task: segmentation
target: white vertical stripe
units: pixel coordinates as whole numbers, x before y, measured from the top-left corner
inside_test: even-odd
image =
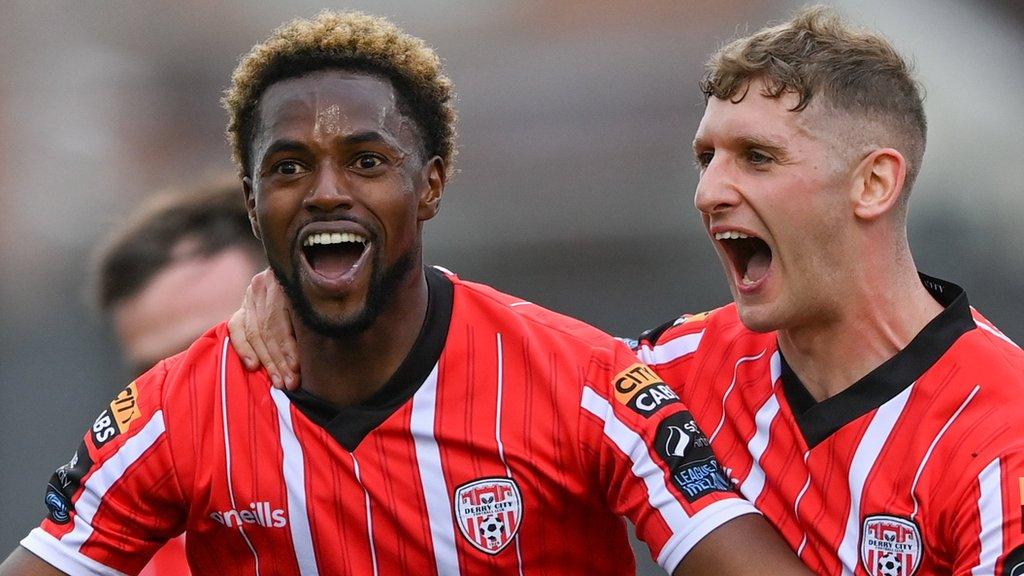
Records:
[[[919,511],[919,502],[916,492],[916,488],[923,471],[935,447],[947,430],[972,400],[980,389],[980,385],[976,385],[972,391],[964,401],[944,425],[931,443],[923,459],[916,472],[911,488],[911,496],[914,503],[914,509],[910,519],[914,521]]]
[[[349,453],[353,462],[355,475],[356,479],[364,493],[364,499],[367,524],[367,531],[374,576],[377,576],[379,572],[378,568],[374,536],[370,495],[364,484],[362,483],[359,464],[354,453]]]
[[[978,478],[980,490],[978,505],[981,529],[979,536],[980,547],[979,564],[972,570],[972,574],[978,576],[995,574],[996,564],[1003,551],[1003,528],[1002,479],[1000,458],[997,458],[982,471]]]
[[[844,534],[838,550],[838,556],[843,568],[843,576],[855,574],[858,562],[857,550],[860,537],[860,505],[867,477],[873,469],[879,453],[904,409],[914,387],[912,384],[898,395],[878,408],[859,443],[850,464],[849,485],[851,502]]]
[[[722,413],[719,422],[709,439],[713,444],[715,439],[723,427],[726,420],[726,414],[725,405],[731,393],[735,387],[739,368],[741,364],[759,359],[763,356],[766,350],[761,350],[763,351],[754,356],[745,356],[739,359],[734,366],[732,381],[723,396],[721,404],[722,408]]]
[[[429,376],[414,396],[412,402],[410,429],[413,436],[416,455],[427,512],[437,570],[439,575],[459,575],[459,567],[452,512],[452,507],[443,473],[439,449],[434,435],[438,366],[435,365]]]
[[[809,458],[810,450],[804,452],[803,458],[804,470],[807,471],[807,477],[805,483],[795,500],[793,509],[795,518],[799,519],[799,506],[811,483],[811,479],[807,463]],[[804,533],[800,544],[796,553],[800,557],[807,543],[808,538],[806,530],[803,530]],[[797,524],[803,528],[804,524],[798,520]]]
[[[220,363],[220,386],[226,465],[226,480],[232,509],[237,510],[238,508],[233,491],[232,480],[232,462],[227,407],[228,403],[227,392],[227,358],[229,347],[229,337],[224,337],[222,345],[222,351]],[[254,547],[245,532],[243,526],[244,522],[239,522],[238,529],[242,537],[253,556],[256,576],[260,575],[259,557]]]
[[[672,571],[693,546],[715,528],[740,515],[758,512],[748,501],[737,498],[719,501],[700,511],[696,517],[690,517],[680,503],[667,487],[664,472],[651,458],[649,448],[643,438],[617,418],[610,403],[589,387],[584,387],[580,406],[604,422],[603,433],[632,462],[631,471],[634,476],[643,481],[647,489],[648,502],[653,509],[657,511],[673,535],[658,553],[656,561],[668,571]]]
[[[770,358],[770,376],[772,385],[771,394],[755,415],[755,434],[747,444],[748,451],[753,460],[750,472],[740,484],[740,492],[750,501],[755,503],[763,490],[766,481],[766,477],[760,462],[768,448],[770,439],[770,426],[778,414],[780,408],[775,391],[776,384],[781,376],[781,356],[777,350]]]
[[[638,355],[643,362],[650,364],[663,364],[679,358],[697,350],[703,335],[704,331],[698,333],[685,335],[660,345],[652,347],[642,346],[638,352]]]
[[[295,434],[290,403],[284,391],[271,387],[270,392],[278,412],[280,427],[280,443],[283,454],[283,474],[287,492],[288,520],[297,562],[301,576],[318,576],[318,571],[307,511],[303,450]]]
[[[107,492],[139,458],[161,438],[165,431],[165,424],[162,411],[157,410],[140,431],[126,441],[118,451],[96,469],[83,485],[83,490],[78,499],[74,504],[74,529],[61,538],[61,542],[77,553],[81,547],[93,533],[92,521]]]
[[[501,438],[501,421],[503,410],[502,402],[503,396],[503,352],[502,337],[501,333],[496,333],[497,357],[497,392],[495,426],[495,437],[498,449],[499,457],[505,469],[507,477],[513,479],[512,473],[505,457],[502,439]],[[523,567],[519,536],[518,531],[514,538],[517,559],[518,575],[523,576]],[[521,526],[522,518],[519,518],[519,522]]]

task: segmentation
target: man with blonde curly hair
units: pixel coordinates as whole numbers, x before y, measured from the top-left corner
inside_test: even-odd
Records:
[[[726,274],[735,302],[705,314],[685,315],[643,335],[638,351],[691,407],[735,485],[781,532],[803,561],[817,573],[886,575],[993,574],[1020,576],[1024,571],[1024,377],[1024,352],[968,304],[966,293],[956,285],[917,273],[907,239],[908,198],[921,166],[926,141],[926,122],[921,95],[908,64],[882,35],[846,25],[832,9],[819,6],[801,10],[792,20],[735,40],[711,55],[701,86],[708,102],[692,146],[700,174],[695,201]],[[288,363],[274,360],[286,353],[261,344],[262,332],[274,342],[288,327],[262,308],[275,289],[257,275],[236,321],[263,361],[287,376]]]
[[[285,25],[241,61],[225,101],[230,114],[229,134],[239,163],[250,222],[298,319],[294,326],[304,390],[287,392],[272,386],[266,372],[248,373],[232,348],[225,323],[212,329],[183,354],[167,359],[129,385],[96,420],[73,459],[57,471],[46,490],[49,515],[0,569],[0,574],[136,574],[160,543],[184,530],[190,565],[197,574],[623,574],[635,567],[621,517],[629,517],[661,565],[674,574],[805,574],[805,570],[750,504],[736,495],[689,412],[672,391],[623,344],[594,328],[422,263],[422,225],[436,214],[455,150],[451,87],[432,51],[385,20],[360,14],[324,14]]]

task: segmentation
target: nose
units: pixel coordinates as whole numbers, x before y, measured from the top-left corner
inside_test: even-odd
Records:
[[[710,215],[726,211],[736,206],[741,200],[734,170],[723,154],[717,154],[703,170],[697,185],[694,201],[695,207],[703,214]]]
[[[338,210],[345,210],[353,207],[353,198],[345,179],[338,169],[328,165],[319,170],[313,182],[313,186],[304,199],[303,205],[308,211],[328,213]]]

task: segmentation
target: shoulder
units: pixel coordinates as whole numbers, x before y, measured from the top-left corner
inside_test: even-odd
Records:
[[[143,378],[160,382],[164,395],[170,394],[182,387],[188,386],[190,381],[209,381],[216,378],[220,366],[236,355],[229,342],[226,322],[211,328],[194,342],[185,350],[158,363]]]
[[[652,365],[662,365],[690,355],[710,341],[731,340],[748,333],[740,321],[735,305],[731,303],[725,306],[697,314],[686,314],[641,334],[635,343],[634,348],[641,359]]]
[[[250,400],[261,391],[263,395],[269,396],[270,383],[263,370],[253,373],[247,371],[231,344],[226,323],[222,323],[213,327],[201,336],[186,350],[159,363],[149,372],[138,379],[140,397],[154,399],[165,413],[169,432],[190,430],[194,433],[199,433],[213,425],[213,419],[201,416],[215,414],[226,388],[233,402]]]
[[[504,293],[484,284],[466,281],[451,274],[450,278],[455,286],[455,312],[475,324],[488,324],[500,332],[544,340],[556,340],[564,346],[581,349],[608,349],[625,348],[624,344],[605,332],[587,323],[554,311],[524,299]]]
[[[1024,352],[980,315],[975,313],[977,328],[964,333],[934,366],[934,384],[927,386],[929,411],[945,421],[943,438],[937,439],[936,454],[949,462],[960,462],[964,470],[964,485],[971,485],[980,474],[998,460],[1017,462],[1018,472],[1024,473],[1024,421],[1019,417],[1024,411]]]
[[[1017,380],[1024,381],[1024,351],[978,311],[972,308],[970,313],[978,329],[968,332],[958,345],[962,350],[959,355],[965,359],[979,355],[985,359],[985,365],[994,360],[996,364],[988,367],[994,370],[1006,370],[1015,375]]]

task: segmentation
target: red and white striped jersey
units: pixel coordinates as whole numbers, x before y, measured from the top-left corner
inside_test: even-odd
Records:
[[[264,373],[247,373],[231,347],[223,324],[207,333],[185,353],[165,361],[124,390],[97,419],[74,459],[53,476],[47,493],[50,515],[21,544],[64,572],[99,574],[137,573],[161,542],[185,530],[188,561],[197,574],[396,574],[624,574],[635,567],[621,516],[631,519],[661,565],[671,571],[699,540],[729,519],[757,511],[732,491],[707,442],[678,398],[621,343],[588,326],[487,288],[428,270],[428,317],[412,352],[385,387],[364,404],[337,410],[304,393],[288,394],[271,388]]]
[[[822,402],[815,402],[779,351],[775,333],[755,333],[743,327],[734,304],[705,314],[686,317],[641,338],[639,353],[680,395],[710,438],[716,455],[744,496],[757,505],[809,567],[821,574],[919,575],[1024,574],[1024,527],[1021,508],[1024,495],[1024,352],[970,307],[962,288],[923,276],[924,284],[946,309],[922,330],[906,348],[845,391]]]

